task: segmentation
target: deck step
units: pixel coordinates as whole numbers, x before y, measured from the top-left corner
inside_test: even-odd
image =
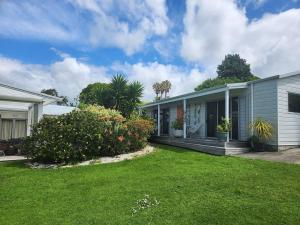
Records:
[[[207,153],[217,155],[225,155],[225,149],[224,147],[214,146],[205,145],[199,144],[188,143],[181,141],[166,141],[161,140],[157,141],[154,142],[158,143],[165,144],[173,146],[186,148],[190,149]]]
[[[250,151],[250,148],[248,147],[242,147],[240,148],[226,148],[226,155],[234,155],[239,154],[246,153]]]
[[[227,143],[212,139],[213,140],[207,139],[195,139],[189,138],[185,139],[181,138],[163,137],[154,137],[150,140],[157,143],[158,143],[170,145],[180,147],[186,148],[211,154],[218,155],[231,155],[244,153],[249,151],[249,149],[246,144],[247,143],[241,142],[232,142]]]

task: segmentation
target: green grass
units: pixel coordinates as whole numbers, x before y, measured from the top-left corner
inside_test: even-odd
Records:
[[[213,156],[171,147],[158,146],[159,150],[147,156],[130,161],[124,161],[119,163],[50,170],[35,170],[24,167],[22,163],[0,163],[0,224],[6,225],[21,224],[47,224],[51,225],[60,224],[144,224],[236,224],[300,224],[300,166],[231,157]],[[158,206],[146,209],[132,215],[132,208],[136,206],[136,201],[143,198],[145,194],[149,194],[151,198],[155,198],[160,202]]]

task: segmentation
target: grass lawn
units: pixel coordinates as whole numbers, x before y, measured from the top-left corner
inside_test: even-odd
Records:
[[[155,153],[134,160],[117,163],[51,170],[35,170],[24,167],[22,163],[0,163],[0,225],[23,224],[51,225],[60,224],[136,224],[140,225],[149,224],[243,224],[300,224],[300,166],[231,157],[212,156],[182,149],[160,145]],[[136,201],[143,198],[145,194],[157,199],[161,204],[132,214],[132,208],[136,206]]]

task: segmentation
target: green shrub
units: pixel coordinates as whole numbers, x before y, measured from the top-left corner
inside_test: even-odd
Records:
[[[101,155],[101,149],[103,141],[103,136],[101,135],[104,125],[98,121],[97,117],[92,113],[81,111],[76,111],[67,115],[54,118],[44,118],[37,124],[33,126],[32,135],[25,139],[23,146],[27,156],[35,161],[50,163],[64,163],[80,161]]]
[[[173,121],[172,126],[173,129],[178,130],[182,130],[183,128],[183,120],[181,119],[175,119],[177,120]]]
[[[127,120],[124,127],[124,129],[127,131],[125,137],[127,140],[129,151],[134,151],[142,148],[146,146],[147,140],[150,136],[154,129],[154,121],[142,118],[136,117]]]
[[[35,161],[47,163],[71,163],[90,159],[101,156],[112,156],[131,151],[135,151],[145,146],[146,141],[153,129],[151,125],[151,121],[145,120],[138,117],[126,121],[118,111],[97,106],[88,106],[79,111],[74,111],[66,115],[59,116],[55,118],[44,118],[37,124],[33,126],[32,135],[26,138],[22,145],[23,152],[31,159]],[[138,134],[136,136],[132,134]]]
[[[224,118],[222,118],[222,123],[217,126],[217,132],[222,133],[226,133],[230,131],[232,126],[231,121],[232,120],[228,120]]]

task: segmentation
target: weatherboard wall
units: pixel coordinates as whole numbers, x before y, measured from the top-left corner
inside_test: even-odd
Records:
[[[300,75],[283,78],[278,80],[278,123],[279,127],[278,132],[278,142],[279,146],[287,145],[290,146],[295,146],[300,145],[300,113],[293,112],[289,112],[288,107],[288,93],[300,94]]]

